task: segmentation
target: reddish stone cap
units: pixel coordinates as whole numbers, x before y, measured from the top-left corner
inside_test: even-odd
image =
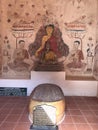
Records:
[[[52,102],[61,100],[65,98],[62,90],[58,85],[54,84],[44,83],[46,84],[41,84],[36,87],[35,87],[30,96],[31,98],[31,99],[39,101],[48,102]]]

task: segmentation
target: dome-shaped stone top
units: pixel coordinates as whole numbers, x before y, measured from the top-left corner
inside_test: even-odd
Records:
[[[46,84],[41,84],[34,88],[34,89],[31,94],[31,99],[45,102],[50,102],[57,101],[63,99],[64,99],[64,95],[62,90],[58,85],[54,84],[44,83]]]

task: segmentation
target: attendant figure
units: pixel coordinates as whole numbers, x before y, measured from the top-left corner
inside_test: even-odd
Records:
[[[70,68],[81,68],[83,65],[82,60],[84,60],[84,58],[83,53],[81,49],[79,49],[80,41],[74,41],[74,45],[73,49],[70,54],[69,56],[69,60],[72,61],[66,65]]]
[[[13,56],[14,62],[14,64],[18,65],[22,65],[20,64],[24,63],[24,60],[29,58],[29,55],[27,50],[23,48],[25,47],[25,41],[24,40],[20,40],[19,43],[19,47],[15,49]]]
[[[90,71],[92,72],[93,62],[94,55],[93,54],[93,44],[91,43],[86,44],[88,45],[87,52],[87,71],[91,72]]]
[[[32,62],[29,58],[29,55],[27,49],[25,49],[25,41],[24,40],[20,40],[18,44],[18,48],[15,49],[13,55],[13,63],[9,63],[9,67],[12,69],[19,71],[22,71],[27,70],[25,71],[30,70],[31,70],[31,69],[33,66],[33,60]]]
[[[94,60],[94,64],[93,71],[95,76],[97,76],[96,78],[98,79],[98,42],[95,48],[95,53]]]

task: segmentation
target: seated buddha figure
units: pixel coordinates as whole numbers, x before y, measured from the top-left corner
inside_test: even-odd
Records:
[[[69,48],[67,44],[65,43],[64,42],[62,38],[62,33],[58,27],[53,25],[54,24],[48,24],[50,25],[42,26],[41,26],[36,35],[34,42],[29,45],[29,49],[28,51],[30,55],[34,61],[34,65],[35,67],[33,68],[38,68],[33,70],[62,70],[62,66],[64,66],[64,61],[68,55],[69,53]]]
[[[49,25],[45,27],[46,31],[46,35],[43,36],[42,39],[41,45],[37,50],[35,54],[35,56],[40,58],[42,62],[47,63],[52,63],[56,62],[57,58],[61,56],[61,54],[59,50],[58,49],[57,40],[56,42],[56,37],[53,35],[54,27],[53,25]]]

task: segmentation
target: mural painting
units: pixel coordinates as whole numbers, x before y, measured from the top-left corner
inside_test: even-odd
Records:
[[[44,0],[35,0],[37,1],[31,0],[17,0],[2,0],[0,4],[1,8],[0,13],[0,24],[2,27],[0,34],[0,78],[17,79],[29,79],[31,75],[31,71],[64,71],[66,74],[66,79],[77,80],[95,80],[97,73],[98,64],[97,63],[97,49],[96,41],[98,40],[96,35],[97,17],[97,0],[91,1],[93,0],[86,0],[88,1],[82,0],[53,0],[55,1],[49,0],[50,1]]]
[[[29,49],[30,55],[34,57],[35,57],[35,64],[33,69],[39,71],[60,71],[65,70],[64,65],[64,61],[68,55],[69,51],[68,45],[64,43],[63,38],[62,40],[62,35],[59,29],[53,25],[51,24],[48,25],[40,28],[36,36],[34,43],[30,44]]]
[[[0,43],[0,75],[2,72],[2,52],[1,54],[2,51],[2,47]]]
[[[29,70],[30,70],[30,68],[32,65],[32,63],[30,67],[29,56],[28,52],[25,48],[24,50],[25,42],[24,40],[20,40],[18,44],[19,44],[19,47],[14,50],[13,58],[13,62],[12,63],[8,63],[8,66],[12,69],[18,71],[26,70],[24,71]]]
[[[0,31],[0,75],[2,72],[2,38],[1,33],[2,35],[2,31]],[[1,10],[1,1],[0,3],[0,27],[2,27],[1,20],[1,13],[2,15]],[[2,30],[2,29],[1,28],[1,30]]]
[[[95,54],[94,61],[95,59],[94,63],[94,67],[93,74],[94,72],[94,76],[98,81],[98,42],[95,47]]]
[[[89,37],[88,39],[87,48],[84,53],[83,48],[84,50],[83,45],[84,47],[83,43],[83,39],[84,39],[87,32],[87,28],[85,23],[82,22],[83,20],[86,16],[82,16],[82,21],[74,21],[70,23],[65,23],[66,27],[66,31],[68,34],[68,38],[69,36],[72,40],[73,38],[72,49],[71,48],[70,52],[67,58],[66,66],[67,78],[73,77],[71,78],[75,79],[73,78],[80,79],[87,79],[85,78],[92,80],[90,79],[94,80],[93,76],[89,77],[91,73],[92,76],[93,69],[93,65],[94,51],[94,44],[92,42],[92,37]],[[83,73],[83,78],[82,76]]]
[[[21,21],[20,22],[16,24],[17,23],[14,23],[11,29],[12,37],[14,36],[16,43],[15,41],[14,48],[13,47],[10,42],[7,36],[4,37],[4,42],[2,52],[3,59],[2,72],[2,76],[5,78],[21,78],[19,79],[23,78],[26,79],[30,78],[30,72],[33,65],[33,61],[30,59],[28,49],[24,46],[26,46],[26,39],[32,36],[32,29],[33,31],[31,24],[29,23],[25,23]]]

